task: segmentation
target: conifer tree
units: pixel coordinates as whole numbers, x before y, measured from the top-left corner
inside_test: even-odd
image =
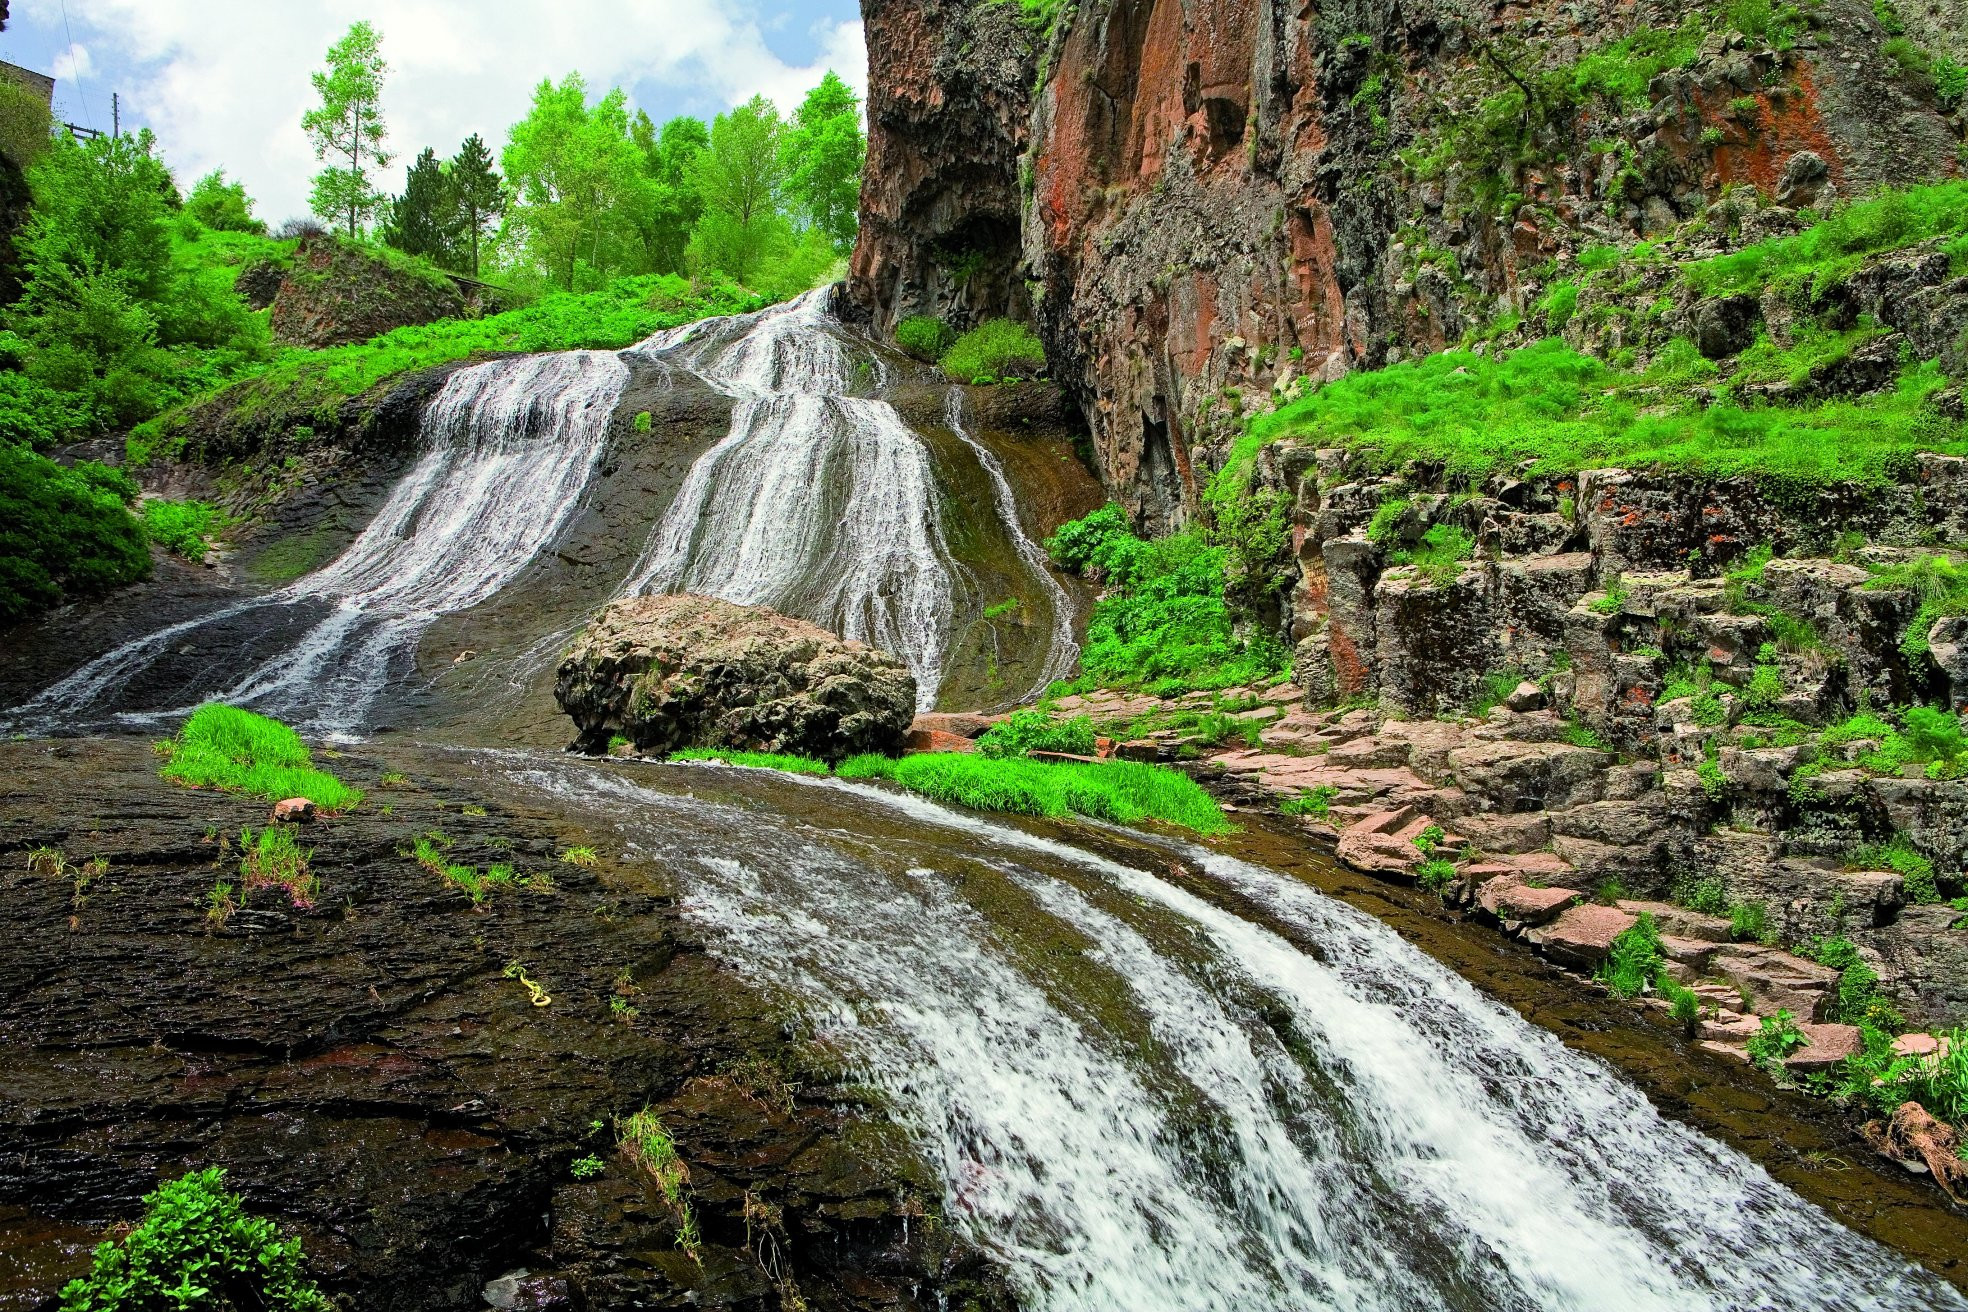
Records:
[[[461,223],[463,239],[468,242],[469,272],[475,278],[480,272],[480,239],[489,224],[505,209],[505,197],[502,180],[494,167],[492,153],[477,133],[473,133],[461,146],[450,162],[449,179],[454,203]]]
[[[461,253],[463,216],[451,177],[432,149],[427,147],[419,154],[407,172],[404,192],[388,206],[388,219],[383,230],[384,240],[390,245],[449,267]]]

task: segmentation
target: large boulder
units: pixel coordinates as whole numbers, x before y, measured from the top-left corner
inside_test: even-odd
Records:
[[[898,749],[915,713],[916,683],[908,668],[894,656],[768,609],[683,594],[633,597],[612,602],[590,623],[558,667],[555,697],[577,725],[576,750],[599,752],[615,734],[627,737],[639,750],[658,752],[698,746],[794,753],[832,760],[860,752]]]

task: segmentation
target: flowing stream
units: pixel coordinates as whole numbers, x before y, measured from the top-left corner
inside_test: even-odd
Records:
[[[1005,1264],[1025,1305],[1045,1312],[1562,1309],[1662,1312],[1968,1308],[1953,1288],[1834,1222],[1734,1151],[1661,1117],[1632,1086],[1479,993],[1370,917],[1267,870],[1184,844],[1115,839],[1116,857],[899,795],[833,781],[746,778],[724,767],[673,767],[646,773],[500,754],[487,767],[588,814],[627,851],[681,873],[686,908],[715,950],[785,998],[876,1087],[943,1177],[946,1217]],[[1297,943],[1197,895],[1198,879],[1235,890],[1295,935]]]

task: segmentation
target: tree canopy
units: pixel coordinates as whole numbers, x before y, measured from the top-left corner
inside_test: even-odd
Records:
[[[387,166],[394,157],[382,148],[388,131],[379,106],[383,78],[388,67],[381,54],[379,33],[366,21],[359,21],[327,52],[326,67],[310,76],[321,103],[303,116],[302,123],[318,158],[338,161],[316,175],[310,201],[313,212],[327,222],[345,222],[348,236],[354,237],[376,211],[383,198],[373,183],[373,170]]]

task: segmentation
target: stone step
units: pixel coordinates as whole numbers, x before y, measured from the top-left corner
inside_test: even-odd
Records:
[[[1844,1024],[1801,1024],[1800,1029],[1808,1040],[1807,1046],[1792,1053],[1783,1060],[1786,1068],[1799,1073],[1811,1073],[1831,1070],[1839,1066],[1848,1058],[1859,1054],[1863,1047],[1859,1029],[1855,1026]]]
[[[1730,919],[1706,915],[1669,903],[1651,901],[1623,900],[1616,905],[1635,915],[1645,913],[1653,916],[1663,934],[1715,943],[1729,943],[1733,937]]]
[[[1513,874],[1484,883],[1475,896],[1479,906],[1500,920],[1527,926],[1541,926],[1554,919],[1578,900],[1578,894],[1572,890],[1530,886]]]
[[[1787,1010],[1800,1025],[1820,1020],[1830,992],[1836,986],[1840,973],[1777,949],[1754,944],[1720,944],[1716,948],[1709,967],[1718,976],[1747,990],[1757,1013],[1765,1016]]]
[[[1555,961],[1579,969],[1593,969],[1604,959],[1614,938],[1638,922],[1635,917],[1614,907],[1584,904],[1571,906],[1548,925],[1530,931],[1527,937]]]

